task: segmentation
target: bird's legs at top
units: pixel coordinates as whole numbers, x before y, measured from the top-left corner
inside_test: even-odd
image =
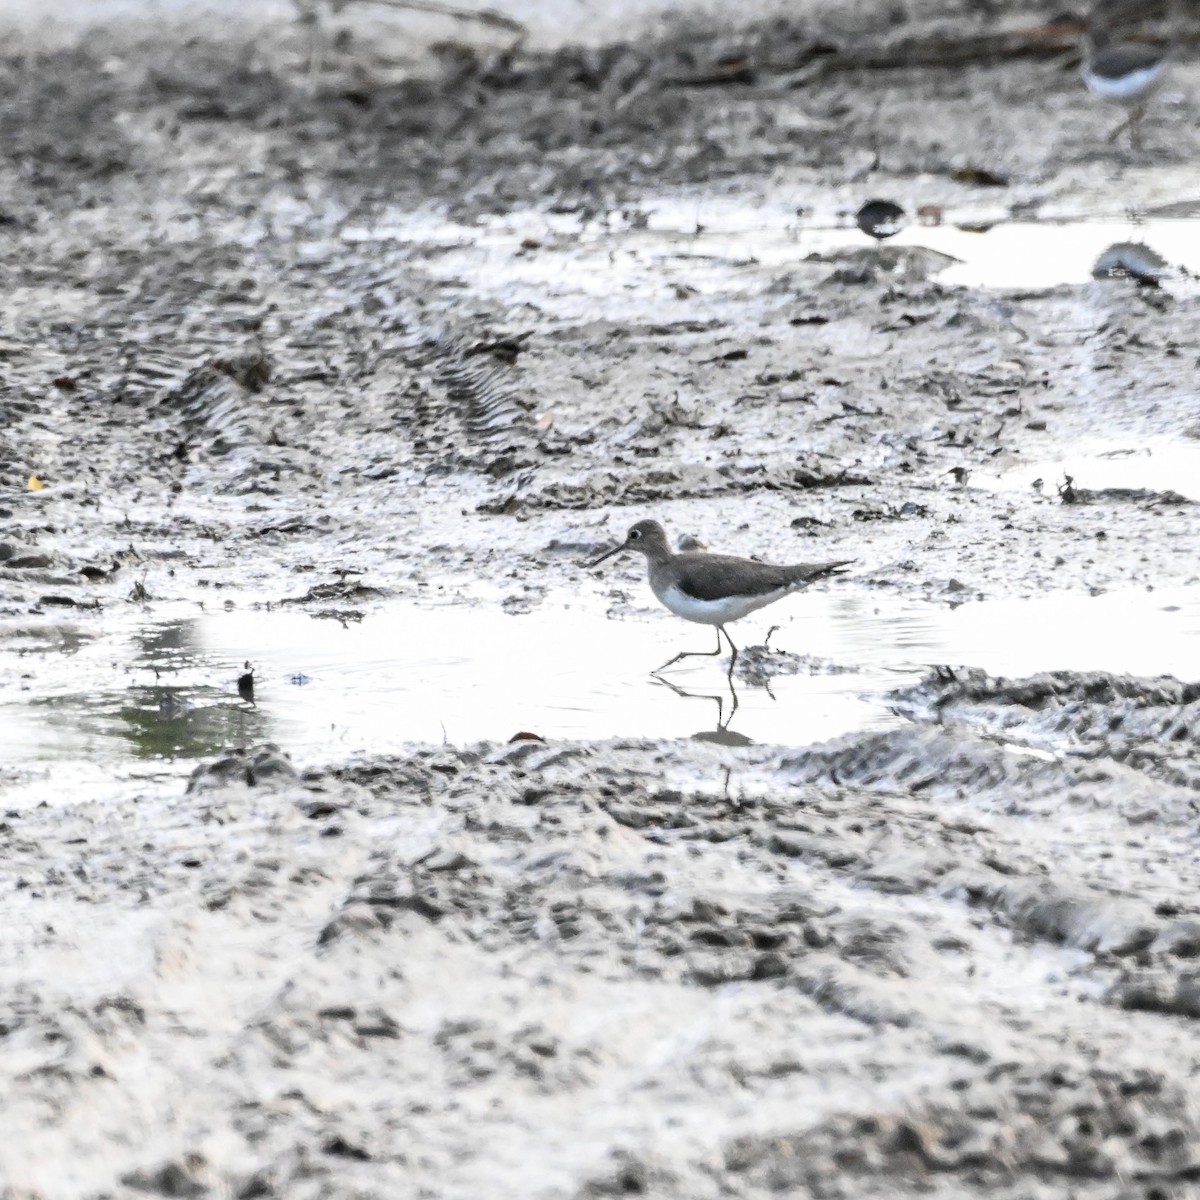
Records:
[[[732,700],[728,716],[721,728],[727,729],[728,725],[739,706],[739,697],[734,682],[734,670],[738,656],[738,650],[724,626],[718,626],[719,634],[723,633],[729,645],[731,652],[729,667],[727,673],[727,680],[730,690]]]
[[[722,634],[728,644],[731,652],[730,664],[726,675],[731,679],[738,655],[738,650],[724,626],[720,624],[717,628],[717,646],[715,650],[710,652],[695,651],[681,652],[650,673],[656,675],[687,657],[712,657],[719,656],[722,652]]]
[[[307,70],[307,84],[310,91],[314,90],[324,64],[324,35],[319,0],[294,0],[298,23],[307,30],[308,37]]]
[[[709,657],[718,656],[722,653],[721,635],[723,627],[717,626],[717,648],[711,652],[681,652],[650,673],[656,675],[687,657],[700,656]]]
[[[1129,115],[1108,135],[1107,142],[1114,143],[1127,129],[1129,132],[1131,149],[1140,151],[1142,147],[1141,136],[1141,122],[1144,112],[1144,105],[1138,104],[1131,109]]]
[[[1143,105],[1137,105],[1132,116],[1130,126],[1130,136],[1131,148],[1140,153],[1143,148],[1141,133],[1142,125],[1145,109]]]

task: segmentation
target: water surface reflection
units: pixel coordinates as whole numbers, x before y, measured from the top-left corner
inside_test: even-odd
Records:
[[[781,626],[771,641],[790,655],[767,689],[735,676],[736,713],[722,661],[700,659],[657,680],[647,672],[676,650],[694,649],[706,631],[651,608],[618,620],[561,599],[520,617],[483,607],[393,604],[344,625],[293,611],[251,609],[132,623],[115,638],[45,640],[41,651],[25,653],[22,688],[0,687],[0,742],[11,748],[7,766],[32,768],[51,782],[60,766],[85,763],[101,776],[186,772],[192,761],[227,747],[276,740],[302,764],[362,753],[393,753],[414,742],[505,740],[521,729],[555,738],[692,737],[699,731],[794,746],[898,722],[884,695],[934,664],[976,666],[1011,677],[1048,669],[1091,669],[1200,679],[1200,588],[1083,597],[1066,594],[1023,600],[968,602],[956,608],[834,590],[794,597],[771,612]],[[247,659],[255,665],[255,704],[240,699],[236,683]],[[770,622],[753,618],[737,627],[742,647],[761,640]]]

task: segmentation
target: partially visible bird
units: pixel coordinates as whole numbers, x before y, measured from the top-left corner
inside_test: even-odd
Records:
[[[499,11],[440,0],[370,0],[373,5],[403,11],[411,11],[447,17],[457,22],[471,22],[503,31],[514,36],[515,40],[509,50],[514,50],[528,37],[528,30],[523,23]],[[325,61],[329,48],[329,39],[324,27],[324,8],[334,17],[340,14],[353,0],[293,0],[299,23],[309,30],[308,71],[310,86],[315,86],[325,66]]]
[[[1110,133],[1108,140],[1113,141],[1128,127],[1132,146],[1140,149],[1140,126],[1147,100],[1163,81],[1167,67],[1167,53],[1165,49],[1139,41],[1117,38],[1108,27],[1099,25],[1089,29],[1085,39],[1085,56],[1081,71],[1084,82],[1091,93],[1104,99],[1120,102],[1129,108],[1129,116]]]
[[[859,229],[873,239],[881,241],[898,233],[904,227],[905,210],[892,201],[874,199],[866,202],[855,215],[855,222]]]
[[[625,540],[586,565],[590,569],[624,550],[637,550],[647,559],[649,584],[657,599],[677,617],[717,627],[717,649],[712,652],[681,652],[655,670],[659,672],[686,657],[720,655],[722,633],[731,648],[730,676],[739,654],[724,626],[772,603],[822,577],[838,574],[853,560],[779,565],[701,551],[672,552],[663,526],[655,520],[640,520],[629,529]]]

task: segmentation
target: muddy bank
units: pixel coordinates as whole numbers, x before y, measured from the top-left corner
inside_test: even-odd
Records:
[[[294,32],[104,30],[69,47],[15,40],[0,62],[0,222],[6,302],[0,315],[0,743],[23,744],[46,724],[71,728],[72,775],[49,757],[0,762],[0,883],[10,930],[0,941],[0,1188],[5,1196],[764,1196],[784,1189],[817,1196],[1176,1197],[1196,1188],[1196,683],[1117,672],[1107,631],[1086,671],[1047,657],[1020,679],[913,658],[913,628],[880,622],[872,669],[909,675],[868,689],[890,709],[882,725],[822,743],[787,678],[856,679],[864,663],[828,621],[747,621],[739,686],[791,717],[767,745],[729,728],[673,738],[652,711],[639,738],[513,742],[519,709],[498,701],[485,737],[417,738],[395,717],[385,751],[348,740],[335,710],[312,736],[237,754],[281,733],[280,689],[323,686],[291,665],[242,692],[255,644],[198,654],[210,613],[304,614],[342,629],[402,610],[377,656],[432,636],[421,607],[453,602],[522,636],[569,593],[600,673],[626,667],[597,648],[614,630],[662,660],[639,564],[579,565],[647,515],[714,548],[784,560],[856,559],[839,588],[860,622],[877,600],[948,610],[980,598],[1163,593],[1134,619],[1167,623],[1197,584],[1195,286],[1184,270],[1149,288],[1125,278],[997,287],[948,282],[945,231],[1103,215],[1106,238],[1128,208],[1184,210],[1200,136],[1187,103],[1196,69],[1185,49],[1146,121],[1144,152],[1106,142],[1116,116],[1081,89],[1068,52],[940,68],[789,74],[836,50],[1003,28],[997,13],[932,5],[832,7],[799,21],[667,26],[635,44],[505,50],[461,35],[388,71],[350,39],[312,88]],[[943,223],[870,247],[848,218],[868,194],[941,209]],[[1032,24],[1047,14],[1025,5],[1002,20]],[[106,688],[104,721],[80,699]],[[64,779],[43,806],[25,796]]]
[[[1192,1084],[1198,921],[1193,837],[1195,794],[1157,765],[1026,754],[1011,723],[1007,743],[925,725],[805,751],[644,742],[433,749],[299,777],[275,754],[200,769],[169,820],[156,804],[74,804],[6,820],[4,870],[20,936],[9,941],[5,1111],[8,1174],[31,1194],[345,1195],[398,1189],[427,1193],[765,1195],[786,1186],[846,1197],[885,1185],[897,1194],[1183,1195],[1195,1171]],[[1171,704],[1159,683],[1065,679],[1100,726],[1144,693]],[[992,691],[996,711],[1019,709],[1033,684]]]

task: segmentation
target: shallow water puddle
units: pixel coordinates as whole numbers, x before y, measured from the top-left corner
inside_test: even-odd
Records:
[[[1040,479],[1042,493],[1057,502],[1057,488],[1069,478],[1076,489],[1145,489],[1158,492],[1171,492],[1200,501],[1200,440],[1174,441],[1164,438],[1139,438],[1136,442],[1107,439],[1092,444],[1076,445],[1059,457],[1034,460],[998,472],[984,468],[971,472],[970,485],[1005,492],[1029,492]]]
[[[410,742],[503,741],[524,730],[549,738],[677,737],[711,733],[730,703],[723,661],[694,659],[668,675],[681,695],[647,673],[679,649],[708,649],[713,634],[652,610],[609,621],[597,610],[559,601],[519,617],[485,607],[394,605],[345,624],[300,613],[247,609],[209,615],[189,610],[172,620],[132,620],[113,638],[26,639],[25,652],[0,678],[0,741],[7,749],[0,799],[9,806],[95,793],[154,775],[186,773],[194,759],[233,746],[274,739],[302,765],[351,754],[400,752]],[[797,745],[898,722],[883,696],[935,664],[972,665],[1010,676],[1057,668],[1200,678],[1200,588],[1182,590],[964,603],[955,609],[836,592],[799,596],[777,607],[780,628],[771,644],[801,656],[796,673],[773,677],[770,691],[736,680],[739,705],[729,729],[752,740]],[[236,681],[247,659],[255,666],[255,703],[238,698]],[[739,629],[744,644],[759,640],[771,623],[759,616]]]
[[[972,232],[950,226],[908,229],[896,241],[926,246],[962,260],[939,275],[939,280],[949,285],[1002,288],[1044,288],[1088,283],[1098,257],[1115,243],[1145,243],[1165,259],[1170,268],[1182,267],[1193,274],[1200,272],[1200,227],[1195,220],[1151,219],[1136,223],[1126,219],[1106,220],[1002,222],[983,232]],[[1166,287],[1184,286],[1189,280],[1163,281]]]
[[[960,260],[939,273],[940,282],[962,286],[1008,288],[1041,288],[1089,282],[1096,259],[1110,245],[1120,242],[1147,242],[1172,265],[1200,273],[1200,224],[1195,219],[1107,217],[1073,219],[1009,220],[999,214],[992,220],[948,212],[940,225],[922,225],[909,215],[909,224],[886,244],[924,247]],[[756,259],[764,265],[781,266],[810,254],[869,247],[873,243],[848,220],[834,220],[828,215],[797,217],[784,211],[738,205],[715,207],[665,201],[648,215],[647,229],[678,237],[685,237],[711,254],[719,252],[730,258]]]
[[[941,283],[973,287],[1042,288],[1089,282],[1096,259],[1110,245],[1121,242],[1146,242],[1173,267],[1181,266],[1193,273],[1200,273],[1200,224],[1195,219],[1110,217],[1010,220],[998,215],[990,220],[947,211],[940,225],[921,225],[910,216],[908,225],[886,244],[924,247],[960,260],[939,273]],[[647,229],[688,239],[714,253],[719,246],[729,258],[755,258],[764,265],[777,266],[796,261],[809,254],[868,247],[873,243],[848,220],[835,222],[828,217],[799,218],[779,210],[738,206],[716,208],[666,202],[649,214]]]
[[[733,198],[721,201],[706,197],[702,204],[662,197],[633,214],[618,214],[584,225],[576,215],[515,211],[472,225],[455,224],[429,213],[409,213],[342,230],[348,242],[389,241],[440,248],[431,267],[432,274],[486,276],[496,266],[495,284],[511,301],[519,302],[528,288],[528,301],[542,308],[549,292],[561,303],[571,294],[597,302],[617,291],[627,308],[629,290],[648,289],[652,296],[660,294],[663,282],[686,283],[699,294],[724,292],[740,272],[750,287],[758,270],[778,270],[797,265],[810,255],[869,248],[874,244],[847,219],[831,213],[799,215],[781,206]],[[1087,283],[1099,255],[1114,243],[1145,242],[1172,267],[1200,275],[1200,223],[1196,219],[1105,217],[1078,219],[1010,220],[999,214],[992,220],[948,212],[940,225],[920,225],[914,220],[886,245],[926,248],[957,259],[937,275],[949,285],[1001,288],[1046,288]],[[1163,283],[1172,289],[1192,286],[1186,275]]]

